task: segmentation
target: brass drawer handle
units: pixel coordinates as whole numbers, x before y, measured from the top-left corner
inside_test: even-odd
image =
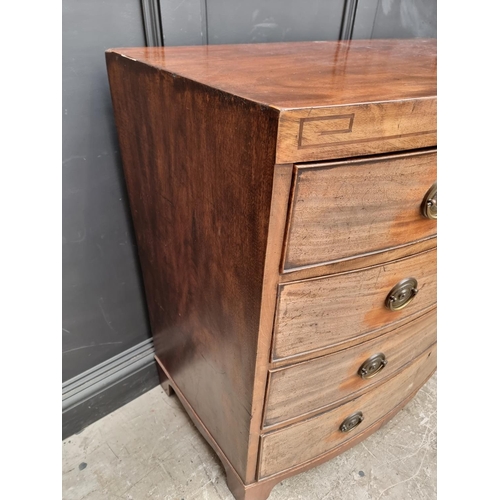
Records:
[[[390,311],[399,311],[408,305],[414,298],[418,292],[417,288],[418,284],[416,278],[407,278],[402,280],[393,287],[386,298],[385,305]]]
[[[382,371],[387,364],[386,356],[382,353],[377,353],[367,359],[361,366],[358,372],[361,378],[365,379],[369,379],[375,376]]]
[[[355,427],[359,426],[364,419],[363,413],[361,411],[357,411],[359,412],[354,413],[349,416],[344,420],[339,428],[341,432],[345,433],[349,432],[355,428]]]
[[[436,181],[427,192],[422,202],[421,207],[421,212],[423,216],[429,219],[437,219],[437,183]]]

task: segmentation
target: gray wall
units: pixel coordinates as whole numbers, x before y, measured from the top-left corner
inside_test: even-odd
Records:
[[[352,34],[352,38],[403,38],[436,37],[436,8],[437,0],[183,0],[159,0],[164,46],[233,43],[249,43],[308,40],[336,40],[347,32]],[[342,30],[342,21],[352,22],[352,30]]]
[[[104,51],[109,47],[146,46],[146,40],[163,40],[164,45],[239,43],[310,40],[333,40],[344,38],[434,37],[436,33],[436,0],[141,0],[63,0],[63,187],[63,316],[62,320],[63,390],[71,416],[66,433],[73,432],[157,383],[152,363],[149,328],[140,272],[120,161],[105,66]],[[131,366],[129,359],[144,367],[148,361],[149,369],[125,370],[123,366]],[[99,411],[93,409],[93,398],[98,396]],[[102,387],[112,387],[107,394]]]
[[[132,227],[121,168],[103,52],[113,46],[141,46],[145,43],[140,4],[138,0],[63,0],[63,103],[62,171],[63,217],[62,225],[63,283],[63,315],[62,322],[63,380],[67,380],[148,338],[149,330]]]
[[[376,38],[436,38],[436,20],[437,0],[358,0],[356,15],[353,33],[353,38],[357,39]]]

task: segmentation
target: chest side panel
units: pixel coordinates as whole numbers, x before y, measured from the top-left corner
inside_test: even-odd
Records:
[[[245,477],[260,315],[262,288],[274,166],[277,111],[244,100],[113,53],[107,53],[107,60],[115,114],[154,340],[156,354],[174,381],[241,477]]]

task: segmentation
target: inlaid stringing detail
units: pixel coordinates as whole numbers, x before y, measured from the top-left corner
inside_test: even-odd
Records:
[[[313,135],[323,136],[327,135],[338,134],[351,133],[355,115],[356,114],[352,113],[351,114],[335,115],[322,117],[304,118],[300,119],[298,143],[298,149],[328,145],[332,142],[322,143],[323,144],[309,142],[306,144],[308,128],[311,128],[310,133]],[[316,131],[311,127],[307,127],[307,123],[314,122],[328,122],[326,121],[334,122],[328,125],[346,125],[344,128]],[[306,137],[304,137],[304,133],[306,133]]]

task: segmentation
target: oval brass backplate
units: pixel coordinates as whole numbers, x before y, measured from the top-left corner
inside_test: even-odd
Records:
[[[436,181],[427,192],[422,202],[421,207],[421,212],[423,216],[429,219],[437,219],[437,183]]]
[[[361,424],[361,423],[364,419],[363,413],[361,411],[357,411],[359,412],[354,413],[349,416],[344,420],[339,428],[341,432],[345,433],[349,432],[359,425]]]
[[[377,353],[367,359],[361,366],[358,371],[358,374],[364,379],[369,379],[375,376],[382,371],[387,364],[386,356],[382,353]]]
[[[399,311],[408,305],[414,298],[418,292],[417,288],[418,284],[416,278],[407,278],[402,280],[393,287],[387,296],[385,304],[388,309],[392,311]]]

